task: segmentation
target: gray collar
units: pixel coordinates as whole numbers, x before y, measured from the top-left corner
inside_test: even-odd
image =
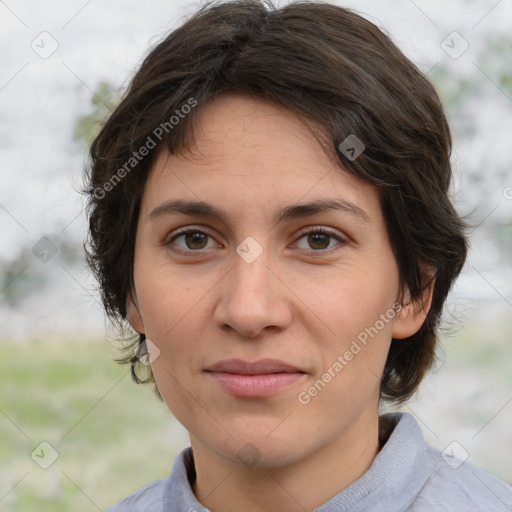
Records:
[[[319,508],[314,512],[336,512],[353,510],[357,504],[357,512],[369,512],[407,509],[408,504],[413,501],[432,472],[432,464],[428,464],[430,447],[425,442],[421,431],[414,418],[408,413],[390,413],[379,417],[379,438],[382,448],[365,474]],[[190,483],[195,477],[192,448],[188,447],[179,454],[163,487],[163,511],[194,510],[198,512],[210,512],[200,504],[193,493]]]

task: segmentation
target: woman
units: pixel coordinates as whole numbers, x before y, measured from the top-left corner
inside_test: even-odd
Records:
[[[161,42],[145,58],[123,98],[92,145],[89,179],[90,217],[89,263],[99,280],[107,314],[128,322],[138,334],[136,350],[125,357],[137,382],[152,381],[172,413],[189,431],[191,446],[180,453],[169,477],[152,482],[108,510],[113,512],[144,511],[406,511],[512,510],[512,489],[493,476],[428,446],[411,414],[378,415],[381,400],[399,403],[411,397],[434,360],[438,321],[448,292],[465,262],[467,247],[464,226],[449,199],[451,138],[443,109],[431,84],[378,27],[349,10],[328,3],[295,2],[281,8],[255,0],[207,4]]]

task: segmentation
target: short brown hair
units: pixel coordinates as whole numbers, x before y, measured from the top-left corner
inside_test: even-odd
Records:
[[[350,172],[378,187],[390,241],[399,268],[402,294],[407,290],[412,300],[420,300],[426,287],[434,283],[433,299],[427,318],[418,332],[404,340],[392,340],[381,383],[381,398],[399,403],[410,397],[435,359],[437,331],[444,301],[467,256],[465,225],[449,200],[451,136],[441,103],[431,83],[378,27],[352,10],[323,2],[296,1],[277,9],[270,1],[239,0],[208,3],[162,40],[146,56],[123,97],[90,147],[91,165],[86,175],[90,223],[86,252],[89,265],[99,281],[106,314],[122,323],[126,320],[126,303],[133,286],[134,244],[142,192],[157,149],[135,161],[134,156],[154,136],[156,127],[162,127],[157,147],[165,146],[173,155],[189,147],[198,110],[213,98],[223,93],[246,94],[285,106],[311,124],[323,128],[326,151]],[[339,150],[340,143],[354,134],[364,145],[364,150],[355,160]],[[135,380],[140,383],[138,361],[132,354],[138,340],[122,362],[130,362]],[[175,124],[170,122],[192,98],[197,106]],[[145,381],[153,379],[150,370]]]

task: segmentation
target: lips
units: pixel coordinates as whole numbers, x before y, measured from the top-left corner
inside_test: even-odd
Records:
[[[306,376],[305,372],[294,366],[276,359],[264,359],[253,362],[249,362],[238,359],[232,359],[217,362],[205,370],[210,378],[219,385],[222,390],[232,395],[243,397],[266,397],[274,394],[286,387],[303,380]]]
[[[279,373],[306,373],[296,367],[276,359],[264,359],[253,362],[248,362],[238,359],[231,359],[229,360],[220,361],[207,369],[206,371],[227,373],[243,375],[259,375]]]

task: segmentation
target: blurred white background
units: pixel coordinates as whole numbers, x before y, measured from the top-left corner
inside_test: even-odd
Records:
[[[101,81],[116,88],[125,87],[142,57],[162,36],[201,3],[184,0],[143,4],[137,2],[103,1],[38,2],[29,0],[19,3],[0,2],[0,23],[2,40],[0,94],[0,142],[1,166],[0,219],[2,236],[0,306],[3,319],[2,336],[21,339],[39,332],[103,332],[102,310],[90,294],[93,283],[83,271],[81,245],[86,229],[82,198],[77,192],[85,159],[85,146],[72,138],[79,118],[92,112],[91,100]],[[453,193],[460,213],[472,213],[471,220],[480,225],[473,233],[471,255],[453,297],[464,302],[463,315],[471,317],[510,311],[512,299],[511,241],[512,187],[510,136],[512,132],[511,1],[379,1],[368,2],[338,2],[357,10],[386,30],[401,48],[436,83],[446,104],[455,139],[453,161],[456,181]],[[47,236],[60,250],[45,263],[37,259],[31,251],[35,243]]]

